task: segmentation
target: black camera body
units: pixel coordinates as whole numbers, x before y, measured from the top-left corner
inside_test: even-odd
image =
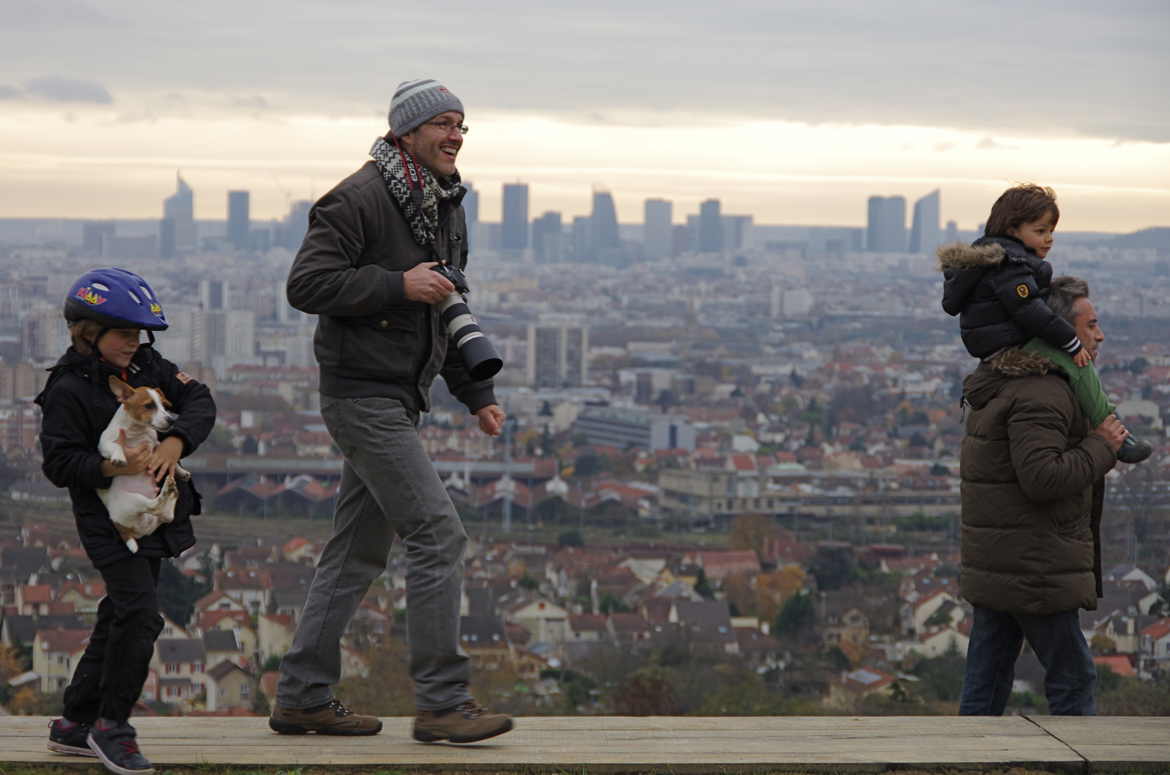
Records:
[[[431,268],[449,280],[456,288],[439,305],[441,319],[447,331],[450,343],[457,347],[473,380],[485,380],[491,378],[502,369],[503,362],[493,346],[483,333],[466,303],[465,295],[471,292],[464,273],[460,269],[443,263],[439,263]]]
[[[470,289],[465,276],[461,270],[453,266],[443,263],[439,263],[430,268],[446,278],[455,286],[455,290],[462,295],[466,295],[470,293]]]

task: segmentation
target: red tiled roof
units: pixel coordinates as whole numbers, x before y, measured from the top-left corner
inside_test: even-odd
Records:
[[[1131,662],[1127,656],[1123,655],[1112,655],[1108,656],[1097,656],[1093,658],[1094,665],[1108,667],[1111,671],[1120,676],[1133,677],[1137,675]]]
[[[105,596],[105,586],[103,581],[94,581],[85,583],[79,582],[64,582],[61,587],[59,597],[64,595],[68,592],[75,591],[82,596],[92,600],[96,600]]]
[[[283,552],[287,553],[295,551],[311,543],[306,538],[298,536],[291,539],[284,544],[282,548]]]
[[[1154,640],[1158,640],[1170,634],[1170,617],[1166,617],[1155,622],[1149,625],[1141,631],[1140,635],[1149,636]]]
[[[214,611],[204,611],[199,615],[197,624],[200,629],[205,631],[213,628],[221,621],[225,619],[230,619],[245,626],[250,628],[250,618],[247,612],[243,611],[233,611],[229,610],[225,611],[216,610]]]
[[[748,454],[734,454],[729,456],[729,462],[732,469],[737,471],[748,472],[753,472],[757,470],[756,461],[752,455]]]
[[[42,585],[28,585],[21,587],[20,592],[21,599],[25,604],[40,603],[48,603],[53,600],[52,587],[48,585],[40,584]]]
[[[38,631],[36,637],[41,643],[46,651],[50,653],[57,653],[74,654],[84,649],[92,631],[88,629],[52,629]]]
[[[310,500],[317,501],[322,501],[327,500],[335,496],[339,491],[340,482],[324,483],[315,479],[311,479],[301,486],[294,488],[292,491]]]

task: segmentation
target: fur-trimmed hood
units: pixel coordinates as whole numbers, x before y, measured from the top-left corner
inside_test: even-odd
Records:
[[[944,272],[971,269],[983,269],[1000,264],[1009,256],[1022,259],[1030,255],[1026,247],[1017,240],[1006,237],[983,237],[968,245],[961,243],[951,243],[940,246],[936,252],[939,270]]]
[[[1002,245],[993,242],[980,245],[967,245],[963,243],[953,243],[940,246],[937,250],[938,266],[939,270],[943,272],[977,268],[983,268],[999,264],[1004,260],[1006,253]]]
[[[1009,380],[1021,377],[1042,376],[1053,370],[1060,371],[1052,362],[1038,353],[1015,347],[1003,350],[984,361],[964,382],[964,399],[971,406],[976,409],[986,405]]]
[[[959,315],[978,294],[978,289],[986,277],[995,275],[1008,264],[1025,266],[1036,279],[1038,287],[1047,288],[1051,278],[1051,266],[1027,249],[1021,242],[1009,237],[982,237],[969,246],[958,243],[943,245],[937,250],[938,268],[944,273],[944,283],[942,304],[944,311],[951,315]],[[994,297],[994,291],[984,290],[984,296]]]

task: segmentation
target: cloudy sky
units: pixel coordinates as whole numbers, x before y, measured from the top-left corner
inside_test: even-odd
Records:
[[[725,212],[755,214],[757,222],[862,225],[868,194],[903,194],[911,200],[940,187],[943,217],[973,229],[1002,187],[1026,179],[1057,187],[1067,229],[1121,231],[1170,223],[1170,3],[1165,0],[734,0],[594,0],[588,3],[330,1],[303,4],[272,0],[0,0],[0,216],[158,217],[178,168],[195,190],[197,218],[223,218],[228,188],[252,190],[254,218],[280,216],[292,200],[319,195],[363,161],[373,138],[384,131],[388,99],[399,80],[437,77],[463,100],[471,127],[458,166],[482,193],[481,217],[498,220],[501,182],[530,182],[532,216],[555,209],[569,216],[586,213],[594,186],[613,191],[621,221],[640,221],[644,197],[670,197],[679,221],[705,197],[721,198]]]

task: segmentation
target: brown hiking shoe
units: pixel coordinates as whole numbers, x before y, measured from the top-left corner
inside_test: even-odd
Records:
[[[279,734],[305,734],[311,732],[328,735],[373,735],[381,731],[382,723],[377,717],[356,714],[335,698],[325,705],[306,709],[295,709],[276,706],[269,719],[269,727]]]
[[[513,729],[513,719],[505,714],[489,712],[472,699],[445,711],[418,711],[413,728],[413,738],[421,742],[432,742],[444,740],[454,743],[469,743],[492,737]]]

